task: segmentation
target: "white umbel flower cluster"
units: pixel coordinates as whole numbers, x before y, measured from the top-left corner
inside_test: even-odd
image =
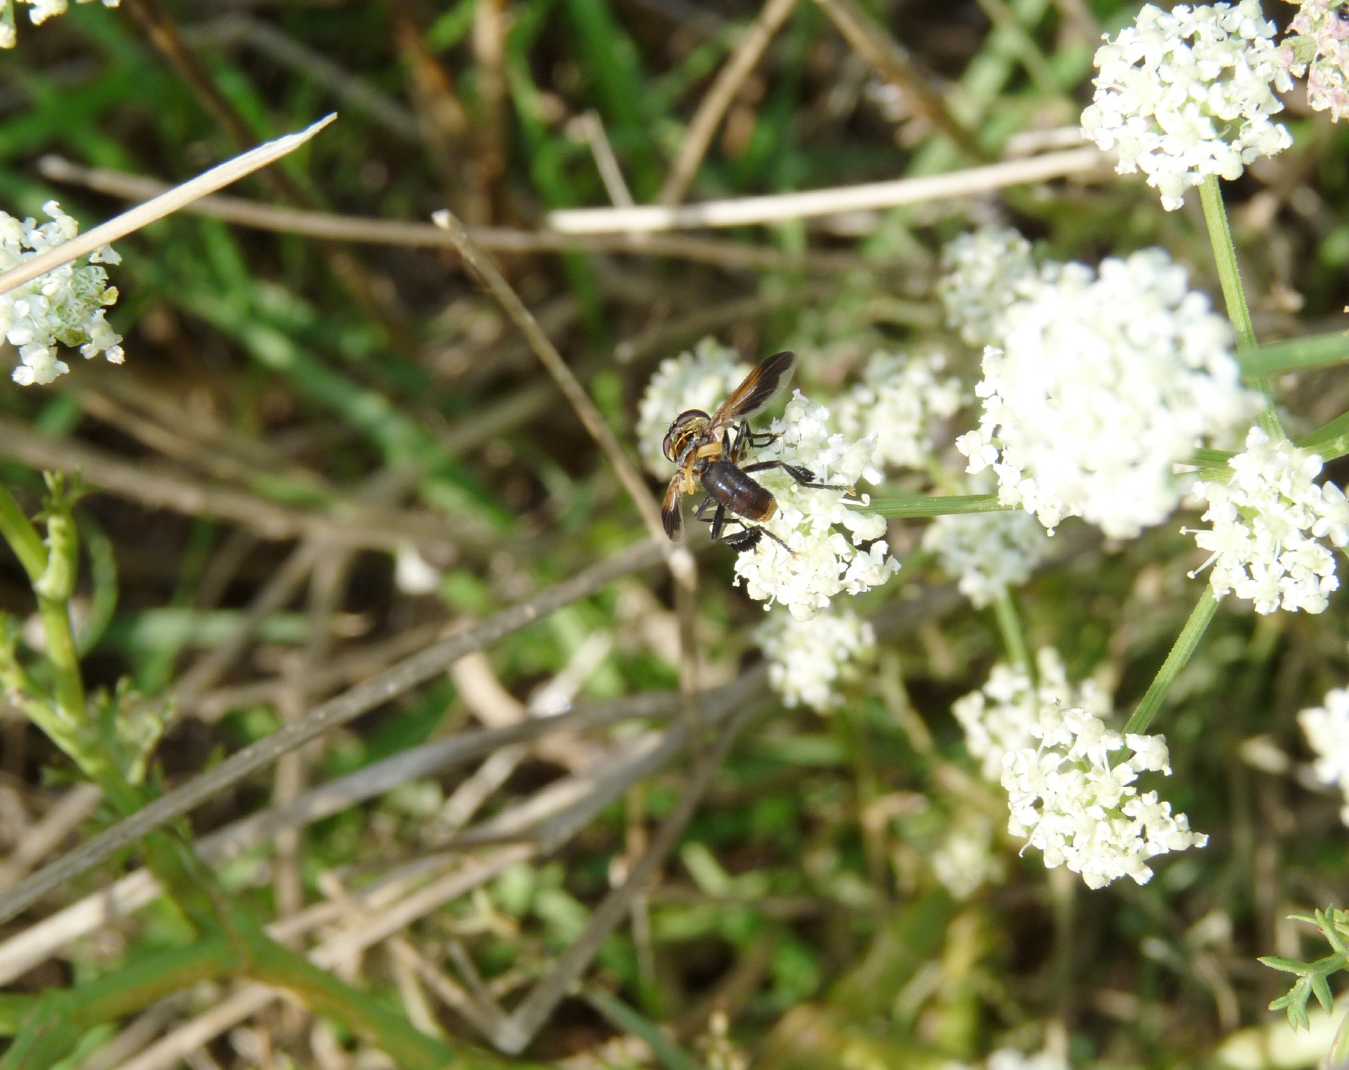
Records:
[[[1119,174],[1141,173],[1160,194],[1162,206],[1170,211],[1181,207],[1185,190],[1199,185],[1210,175],[1233,181],[1252,161],[1287,149],[1293,141],[1287,129],[1269,118],[1284,107],[1273,91],[1291,89],[1291,78],[1274,41],[1275,25],[1264,17],[1258,0],[1242,0],[1239,4],[1178,5],[1168,12],[1146,3],[1134,24],[1098,49],[1094,61],[1097,71],[1093,101],[1081,114],[1082,131],[1102,149],[1117,154]]]
[[[997,478],[1000,503],[1032,512],[1051,533],[1065,517],[1081,516],[1112,537],[1128,538],[1166,518],[1179,502],[1182,490],[1173,470],[1201,445],[1246,424],[1259,408],[1259,397],[1242,387],[1227,320],[1214,313],[1206,296],[1188,289],[1186,271],[1161,250],[1153,249],[1102,262],[1098,273],[1083,264],[1048,265],[1001,317],[1002,348],[985,347],[982,380],[975,389],[983,404],[979,427],[956,440],[972,474],[991,468]]]
[[[70,369],[58,356],[58,346],[77,347],[87,360],[102,352],[110,363],[119,364],[125,359],[120,337],[106,321],[104,309],[117,301],[117,289],[107,285],[107,274],[101,264],[119,264],[120,256],[106,246],[81,261],[66,264],[0,296],[0,334],[18,350],[21,362],[11,376],[20,385],[46,385]],[[0,211],[0,271],[6,271],[42,251],[70,240],[78,233],[78,222],[62,211],[56,201],[48,201],[42,208],[52,221],[39,225],[31,218],[20,221]]]
[[[1344,795],[1344,805],[1340,814],[1342,822],[1349,827],[1349,688],[1333,689],[1325,695],[1322,706],[1306,709],[1299,714],[1298,719],[1311,748],[1318,755],[1313,771],[1323,783],[1333,786],[1338,785]]]
[[[1117,733],[1106,728],[1100,716],[1082,709],[1066,709],[1053,721],[1044,717],[1030,727],[1037,744],[1010,752],[1004,759],[1002,785],[1008,791],[1011,814],[1008,830],[1042,852],[1047,869],[1062,865],[1081,876],[1088,887],[1096,890],[1125,875],[1143,885],[1154,875],[1147,861],[1161,854],[1206,845],[1208,836],[1190,831],[1187,815],[1172,812],[1171,806],[1151,791],[1140,794],[1134,783],[1142,772],[1170,773],[1169,756],[1164,737]],[[1129,750],[1129,757],[1112,763],[1110,755]]]
[[[1228,593],[1253,601],[1256,612],[1266,615],[1280,609],[1321,613],[1327,608],[1329,594],[1338,588],[1335,555],[1322,539],[1341,549],[1349,544],[1349,505],[1342,490],[1331,482],[1318,485],[1313,481],[1322,468],[1322,460],[1282,439],[1274,440],[1258,427],[1247,432],[1246,449],[1228,462],[1233,474],[1227,482],[1214,481],[1197,484],[1194,491],[1209,504],[1202,518],[1213,526],[1206,529],[1184,529],[1210,557],[1191,577],[1211,567],[1209,582],[1218,598]]]
[[[1039,735],[1032,726],[1043,723],[1053,725],[1060,722],[1065,707],[1084,708],[1100,718],[1109,715],[1112,705],[1109,695],[1099,683],[1091,680],[1075,685],[1069,682],[1062,659],[1054,648],[1041,648],[1036,657],[1037,680],[1034,685],[1022,668],[1002,663],[994,665],[987,682],[980,690],[966,695],[954,703],[952,711],[964,733],[967,748],[980,765],[984,778],[996,782],[1001,778],[1005,754],[1033,745]]]
[[[765,536],[753,550],[738,554],[735,565],[736,576],[750,597],[770,605],[780,602],[795,618],[804,619],[827,607],[837,593],[857,594],[882,584],[901,567],[888,551],[885,518],[852,507],[843,492],[799,486],[779,468],[753,474],[776,497],[778,510],[764,526],[786,544],[787,549]],[[879,483],[875,437],[851,438],[833,431],[829,411],[796,391],[782,418],[774,421],[770,429],[779,436],[773,444],[755,454],[756,461],[779,459],[811,469],[817,482],[852,488],[861,482]]]
[[[1349,11],[1342,0],[1303,0],[1284,40],[1281,55],[1293,75],[1307,78],[1307,99],[1313,110],[1330,110],[1332,122],[1349,116]]]
[[[805,705],[823,713],[837,704],[840,698],[839,685],[854,674],[859,662],[875,650],[875,636],[873,626],[851,610],[829,610],[802,621],[785,611],[773,611],[756,631],[755,638],[767,661],[770,682],[788,707]]]
[[[913,356],[880,352],[873,355],[864,368],[862,380],[831,406],[836,426],[846,436],[854,438],[873,436],[876,443],[875,460],[878,464],[904,468],[921,468],[931,460],[936,436],[944,422],[960,408],[963,392],[958,379],[942,375],[946,363],[941,355]]]
[[[1010,228],[990,226],[959,236],[944,247],[941,260],[943,274],[938,280],[937,291],[944,308],[948,324],[969,344],[982,347],[1000,342],[1002,317],[1022,292],[1020,284],[1039,278],[1030,243],[1018,232]]]
[[[973,514],[940,516],[934,519],[923,534],[922,547],[936,555],[939,565],[946,574],[957,578],[958,588],[976,608],[983,608],[995,601],[1007,590],[1025,583],[1038,565],[1049,556],[1051,544],[1043,526],[1033,517],[1019,510]]]
[[[670,464],[663,456],[661,446],[664,435],[676,416],[689,409],[700,409],[711,414],[751,371],[750,365],[744,363],[736,351],[709,338],[704,338],[692,350],[664,360],[649,380],[639,406],[637,437],[641,459],[652,474],[665,479],[670,475]]]
[[[27,4],[30,23],[40,25],[48,19],[65,13],[68,9],[68,0],[17,0],[17,2]],[[13,0],[0,0],[0,48],[13,48],[17,40],[14,22]],[[120,0],[101,0],[104,7],[113,8],[120,6]],[[76,3],[91,3],[95,0],[75,0]]]

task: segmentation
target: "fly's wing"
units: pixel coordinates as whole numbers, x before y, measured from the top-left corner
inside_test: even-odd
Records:
[[[748,418],[768,405],[790,382],[795,362],[794,353],[784,350],[767,358],[755,368],[717,410],[712,419],[712,427],[716,428]]]
[[[665,532],[671,540],[675,540],[680,532],[682,520],[681,511],[681,495],[682,472],[677,472],[668,485],[662,501],[661,517]]]

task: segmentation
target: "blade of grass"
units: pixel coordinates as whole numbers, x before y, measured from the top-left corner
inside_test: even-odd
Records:
[[[620,1000],[608,993],[600,990],[590,990],[585,993],[585,1000],[618,1030],[638,1037],[648,1045],[652,1053],[667,1070],[700,1070],[702,1065],[671,1040],[661,1028]]]
[[[238,156],[161,195],[38,255],[24,261],[0,277],[0,294],[4,294],[64,264],[86,255],[178,210],[192,201],[218,190],[296,150],[336,119],[335,112],[302,130],[270,141]]]

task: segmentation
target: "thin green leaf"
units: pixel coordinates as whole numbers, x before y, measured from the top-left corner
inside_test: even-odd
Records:
[[[1298,440],[1297,444],[1301,447],[1317,454],[1325,460],[1332,460],[1349,452],[1349,413],[1344,413]]]
[[[1329,1012],[1333,1005],[1333,997],[1325,974],[1317,974],[1311,978],[1311,989],[1322,1009]]]
[[[645,1042],[666,1070],[700,1070],[700,1064],[670,1039],[662,1029],[621,1001],[601,990],[591,990],[584,995],[587,1001],[616,1028],[639,1037]]]
[[[1306,964],[1296,960],[1275,956],[1260,956],[1257,961],[1273,969],[1298,975],[1305,975],[1310,971],[1310,967]]]

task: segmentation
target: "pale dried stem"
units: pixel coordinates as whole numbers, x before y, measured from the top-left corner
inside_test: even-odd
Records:
[[[490,999],[475,999],[478,1014],[467,1015],[503,1050],[518,1051],[528,1043],[628,909],[629,904],[678,839],[739,728],[756,704],[745,700],[748,691],[762,695],[763,673],[759,672],[723,691],[715,716],[731,719],[716,750],[705,758],[675,812],[666,820],[652,845],[621,887],[614,890],[594,913],[585,934],[569,949],[514,1014],[504,1015]],[[561,841],[542,833],[531,842],[498,849],[487,863],[467,864],[473,880],[465,880],[462,868],[396,902],[386,892],[373,913],[374,902],[347,932],[326,942],[312,957],[321,965],[335,967],[402,929],[435,908],[495,875],[507,865],[556,850]],[[160,1070],[183,1052],[260,1011],[269,1002],[246,996],[251,988],[227,1001],[228,1012],[218,1008],[171,1034],[121,1070]],[[623,782],[618,794],[654,771],[648,756],[659,753],[662,767],[689,743],[687,722],[670,729],[655,748],[643,748],[637,759],[606,773],[597,783],[612,783],[617,772]],[[324,905],[331,909],[314,909],[269,928],[278,939],[289,939],[308,928],[330,921],[334,906],[339,913],[350,913],[350,903]],[[582,797],[585,819],[564,822],[573,833],[586,824],[594,808]],[[607,805],[614,793],[604,790]],[[545,789],[539,795],[558,796]],[[566,808],[556,818],[568,817]]]
[[[769,0],[744,34],[701,102],[686,132],[660,195],[660,203],[674,206],[684,199],[719,125],[739,90],[761,59],[768,46],[795,9],[798,0]]]
[[[71,240],[24,261],[0,277],[0,294],[6,293],[41,275],[128,235],[245,176],[294,151],[314,136],[337,117],[334,112],[303,130],[265,143],[102,224],[80,234]]]
[[[506,746],[554,731],[604,726],[634,719],[671,717],[680,709],[682,697],[665,692],[639,696],[546,719],[532,719],[500,729],[481,730],[417,747],[308,792],[284,811],[270,810],[250,816],[208,836],[196,846],[204,859],[216,864],[268,842],[282,829],[319,820],[420,777],[430,776]],[[7,983],[39,963],[62,946],[146,905],[158,893],[157,885],[147,871],[138,871],[0,943],[0,984]],[[875,619],[877,634],[883,640],[945,616],[963,603],[954,585],[946,585],[917,600],[893,605]],[[708,692],[698,703],[713,724],[764,691],[768,677],[761,666],[725,686]],[[1065,543],[1059,561],[1070,560],[1096,543],[1086,538]],[[517,831],[544,818],[539,808],[517,807],[529,820],[509,819],[509,826]],[[60,884],[47,884],[36,893],[41,896]],[[74,872],[81,872],[102,860],[101,856]],[[10,906],[2,896],[0,906]],[[178,791],[164,798],[176,799]]]
[[[320,705],[301,720],[284,725],[272,735],[233,754],[230,758],[153,802],[0,897],[0,922],[9,920],[29,905],[112,855],[187,812],[244,777],[271,764],[283,754],[378,707],[440,674],[458,658],[487,646],[558,609],[595,592],[618,577],[657,563],[666,555],[666,544],[649,542],[636,545],[534,597],[438,643],[338,697]]]
[[[660,508],[644,477],[632,462],[584,388],[532,314],[486,252],[476,245],[454,214],[443,209],[434,215],[433,221],[447,232],[466,267],[486,286],[524,336],[612,467],[634,504],[654,542],[666,546],[666,561],[677,590],[676,604],[681,616],[681,690],[686,699],[688,717],[697,716],[693,698],[697,690],[697,657],[693,623],[694,606],[692,595],[697,586],[696,562],[684,546],[673,546],[666,540]]]
[[[506,748],[555,733],[603,727],[632,720],[670,717],[679,710],[679,697],[670,693],[657,693],[586,708],[552,718],[527,720],[505,727],[479,730],[416,747],[310,790],[285,809],[274,807],[239,820],[199,841],[197,848],[204,860],[216,866],[269,843],[285,829],[307,826],[418,778],[433,776]],[[29,927],[0,944],[0,985],[9,982],[70,942],[143,907],[158,893],[158,886],[147,871],[141,870]],[[743,680],[711,692],[703,699],[713,717],[764,684],[763,674],[752,673]]]
[[[233,488],[203,484],[201,477],[158,466],[150,468],[68,439],[47,438],[21,422],[0,417],[0,455],[37,469],[79,473],[88,485],[146,505],[194,517],[212,517],[236,523],[266,539],[316,538],[328,544],[354,549],[394,550],[409,543],[432,555],[453,554],[459,544],[482,547],[492,544],[488,534],[431,513],[389,512],[348,501],[334,503],[326,513],[304,511],[283,506]]]
[[[659,507],[645,480],[628,457],[591,398],[532,314],[486,252],[473,240],[453,213],[442,209],[433,216],[436,225],[444,229],[469,271],[481,281],[527,340],[546,371],[554,380],[586,430],[608,460],[637,509],[653,540],[664,539]]]
[[[24,828],[11,854],[0,863],[0,888],[9,887],[35,866],[81,824],[93,815],[102,800],[102,791],[94,784],[80,784],[65,792],[62,796],[39,821]]]
[[[633,205],[634,201],[599,115],[592,110],[578,117],[576,121],[576,129],[590,149],[598,172],[612,204],[625,207]]]
[[[286,606],[324,553],[333,549],[319,540],[307,540],[291,552],[252,599],[237,630],[194,664],[173,687],[171,693],[173,702],[185,708],[191,707],[200,695],[220,679],[247,646],[264,620]],[[283,693],[286,685],[283,681],[280,689]]]
[[[152,409],[135,401],[149,401],[146,391],[137,391],[132,379],[119,371],[92,387],[87,381],[72,383],[71,392],[76,395],[87,414],[116,428],[148,448],[200,471],[218,481],[246,486],[263,471],[301,482],[318,494],[337,495],[335,489],[316,473],[284,463],[284,459],[261,449],[240,450],[241,442],[218,433],[195,412],[185,420],[181,396],[174,399],[172,412]]]
[[[739,732],[748,720],[752,704],[735,713],[723,731],[715,747],[702,758],[688,785],[681,792],[679,804],[662,825],[647,851],[620,886],[611,891],[593,912],[585,931],[561,956],[550,974],[537,985],[509,1017],[508,1022],[495,1039],[497,1046],[508,1053],[517,1054],[524,1049],[587,967],[604,941],[625,916],[633,897],[642,891],[679,839]],[[668,734],[673,735],[689,726],[684,721]]]
[[[473,126],[474,140],[472,163],[475,200],[478,204],[475,221],[492,219],[497,186],[506,178],[509,137],[509,102],[505,65],[507,42],[510,20],[506,0],[479,0],[475,3],[472,42],[481,120]]]
[[[949,110],[941,90],[935,86],[903,47],[854,0],[816,0],[849,44],[874,71],[912,100],[931,123],[948,137],[969,157],[976,160],[986,159],[987,155],[966,125]]]
[[[631,235],[673,230],[767,224],[987,194],[1003,188],[1072,176],[1106,175],[1112,169],[1108,157],[1095,148],[1084,148],[982,166],[944,174],[792,193],[703,202],[691,205],[569,209],[550,212],[545,221],[556,232],[570,234],[601,234],[622,232]]]
[[[304,84],[323,88],[352,111],[361,113],[374,120],[380,128],[406,141],[420,144],[420,133],[416,121],[399,101],[377,89],[370,81],[335,63],[328,57],[274,27],[243,12],[236,12],[182,29],[180,35],[185,43],[194,47],[220,47],[242,42],[277,63],[299,74]]]
[[[690,237],[649,237],[620,234],[568,234],[495,227],[472,227],[468,231],[480,246],[497,253],[566,252],[609,252],[700,261],[729,270],[769,271],[802,270],[830,273],[848,272],[876,264],[847,253],[813,252],[798,255],[740,242]],[[336,241],[410,247],[453,248],[453,243],[442,229],[431,224],[392,221],[264,205],[241,198],[217,196],[200,199],[187,207],[186,211],[250,228]],[[151,197],[165,188],[163,182],[105,169],[90,169],[50,155],[39,159],[38,170],[49,180],[79,185],[114,197]]]
[[[631,364],[666,353],[685,340],[695,340],[729,325],[753,321],[787,307],[799,308],[829,299],[838,293],[839,287],[831,281],[813,285],[793,286],[765,294],[755,294],[697,308],[680,310],[678,317],[655,323],[618,343],[614,348],[613,359],[621,364]]]
[[[382,905],[378,911],[371,910],[357,924],[322,943],[309,957],[317,964],[330,970],[391,936],[434,910],[493,878],[505,869],[532,856],[533,848],[519,846],[500,849],[465,865],[394,904]],[[219,1005],[171,1033],[116,1070],[171,1070],[188,1054],[201,1048],[220,1034],[255,1015],[280,996],[275,990],[250,984]],[[303,916],[269,926],[268,933],[278,940],[289,940],[314,924],[312,920]],[[323,904],[329,907],[324,920],[343,910],[336,904]]]
[[[308,606],[310,621],[309,636],[303,650],[291,660],[283,676],[286,686],[278,709],[286,723],[302,719],[313,694],[308,683],[314,668],[325,661],[330,646],[333,620],[341,606],[351,562],[351,554],[337,552],[319,556],[310,575]],[[300,826],[281,831],[274,840],[278,860],[274,868],[274,885],[278,915],[284,916],[296,913],[303,907],[304,898],[301,859],[303,841]],[[296,800],[303,792],[308,780],[307,765],[310,751],[322,742],[298,748],[278,760],[273,776],[275,805],[283,808]],[[290,1021],[287,1031],[298,1032],[299,1021]]]
[[[314,698],[324,697],[340,686],[347,685],[387,668],[389,664],[422,648],[446,632],[446,623],[442,620],[403,630],[385,640],[342,653],[341,657],[316,668],[308,683]],[[181,711],[208,722],[217,720],[228,712],[249,706],[277,703],[286,684],[283,679],[274,677],[220,688],[197,695],[185,695],[179,690],[174,691]]]

